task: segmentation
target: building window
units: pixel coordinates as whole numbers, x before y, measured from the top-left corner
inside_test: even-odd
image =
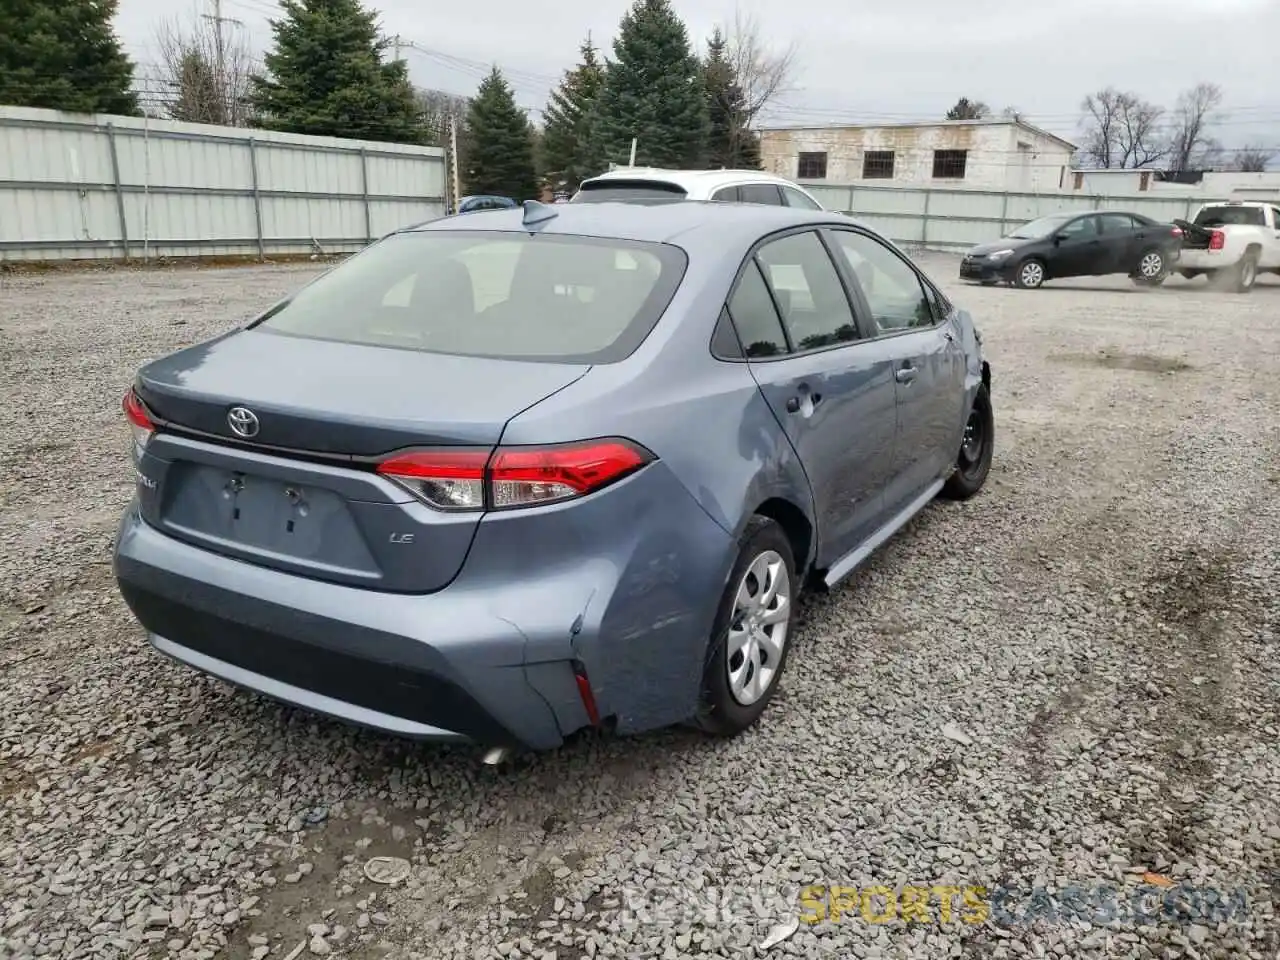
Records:
[[[963,179],[965,175],[967,155],[967,150],[935,150],[933,156],[933,179]]]
[[[861,176],[865,179],[892,179],[894,171],[894,151],[868,151],[864,153],[863,172]]]
[[[798,156],[798,162],[797,179],[825,179],[827,175],[827,152],[801,152]]]

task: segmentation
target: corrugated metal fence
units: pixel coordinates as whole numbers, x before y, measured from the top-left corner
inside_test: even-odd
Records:
[[[442,149],[103,115],[89,116],[0,106],[0,260],[48,260],[350,252],[396,228],[445,214],[446,158]]]
[[[1101,196],[1072,193],[1024,194],[965,189],[927,189],[858,185],[834,185],[818,182],[801,182],[826,209],[848,212],[899,244],[936,249],[960,249],[999,238],[1023,222],[1054,213],[1108,208],[1143,214],[1166,223],[1175,218],[1188,219],[1201,203],[1220,198],[1159,197],[1148,195]]]

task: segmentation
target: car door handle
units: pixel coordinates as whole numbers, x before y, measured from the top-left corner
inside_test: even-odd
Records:
[[[905,366],[898,369],[895,373],[895,379],[900,383],[909,383],[913,381],[917,374],[917,369],[912,366]]]
[[[793,396],[788,398],[785,404],[785,408],[788,413],[798,413],[802,411],[803,399],[801,396]],[[817,406],[822,400],[822,395],[818,393],[809,393],[807,395],[812,408]]]

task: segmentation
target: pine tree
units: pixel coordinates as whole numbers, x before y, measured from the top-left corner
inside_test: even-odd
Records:
[[[512,90],[496,66],[481,83],[469,107],[466,126],[466,146],[465,189],[468,194],[490,194],[511,197],[519,201],[537,198],[539,191],[534,161],[531,131],[526,114],[516,105]]]
[[[391,142],[419,143],[424,141],[424,129],[404,61],[383,62],[382,56],[390,42],[379,35],[375,13],[364,8],[358,0],[280,0],[286,16],[271,22],[275,46],[264,58],[267,74],[252,77],[250,98],[264,128],[289,132]]]
[[[703,66],[703,79],[710,125],[707,166],[713,169],[760,169],[759,138],[748,128],[745,95],[727,54],[728,43],[721,30],[717,27],[708,41],[708,51]]]
[[[598,132],[606,159],[625,164],[633,138],[638,139],[637,164],[695,169],[704,165],[709,123],[699,60],[691,50],[686,29],[674,12],[668,0],[637,0],[624,16],[613,44],[615,59],[608,65],[605,82],[599,98]]]
[[[966,97],[960,97],[956,103],[947,113],[945,119],[953,121],[965,121],[986,119],[990,114],[990,108],[984,103],[980,101],[971,101]]]
[[[132,90],[133,64],[122,49],[112,27],[119,0],[5,0],[0,3],[0,103],[83,113],[139,115],[137,96]]]
[[[605,68],[589,38],[581,46],[581,61],[574,69],[567,71],[558,88],[552,92],[544,116],[544,127],[541,148],[541,168],[553,188],[575,190],[584,179],[602,172],[606,166],[599,144],[596,107],[606,74]]]

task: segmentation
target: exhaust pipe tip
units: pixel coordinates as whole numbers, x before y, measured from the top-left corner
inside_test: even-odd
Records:
[[[510,757],[511,753],[510,749],[505,747],[496,747],[488,750],[484,755],[482,761],[484,765],[491,766],[496,766],[502,763]]]

